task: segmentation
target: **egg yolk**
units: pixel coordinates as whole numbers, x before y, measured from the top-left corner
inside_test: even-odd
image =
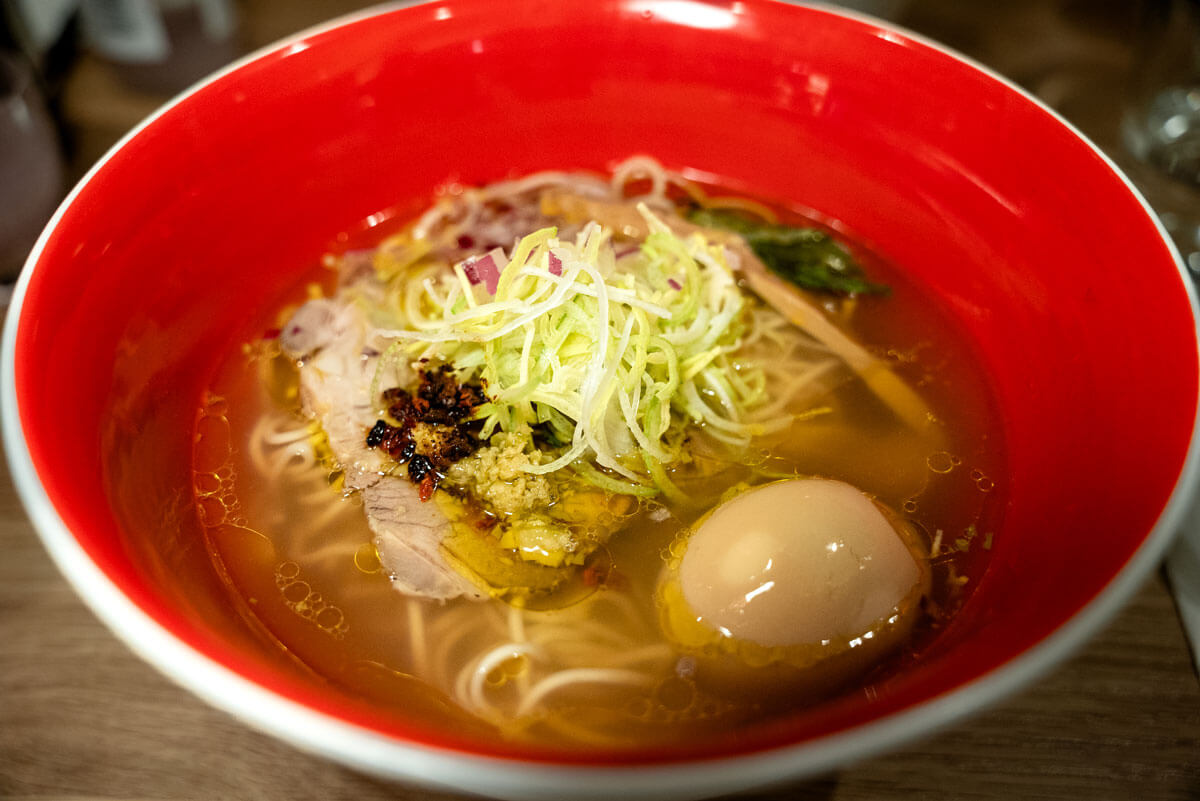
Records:
[[[677,573],[681,592],[699,621],[726,636],[768,647],[825,644],[867,635],[883,621],[915,612],[915,602],[907,610],[899,608],[926,576],[911,544],[868,496],[847,483],[822,479],[796,479],[765,485],[740,495],[713,511],[691,535]]]

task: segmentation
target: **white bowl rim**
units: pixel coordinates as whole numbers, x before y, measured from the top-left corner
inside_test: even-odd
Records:
[[[0,428],[14,485],[38,534],[57,566],[85,603],[133,651],[173,681],[215,707],[302,750],[382,778],[517,801],[553,801],[568,796],[584,801],[622,797],[691,800],[796,781],[912,743],[982,710],[1035,681],[1071,655],[1118,612],[1159,563],[1184,520],[1200,482],[1200,407],[1197,413],[1184,465],[1161,515],[1142,544],[1115,578],[1064,624],[1027,651],[969,683],[919,705],[815,740],[737,756],[630,766],[560,764],[481,755],[401,741],[317,711],[256,684],[187,645],[142,610],[112,582],[88,556],[54,508],[37,476],[23,436],[15,386],[15,342],[27,286],[50,236],[83,189],[116,153],[158,118],[203,87],[268,54],[305,48],[304,41],[339,27],[404,7],[435,4],[438,0],[399,0],[345,15],[297,33],[251,53],[182,92],[135,127],[107,152],[69,193],[39,237],[16,284],[4,326],[0,362]],[[1092,150],[1137,199],[1171,253],[1186,287],[1200,352],[1200,308],[1190,274],[1172,240],[1143,196],[1109,157],[1053,109],[1000,74],[953,49],[887,21],[825,3],[794,3],[875,26],[930,48],[991,78],[1044,110]],[[687,4],[696,0],[663,0]]]

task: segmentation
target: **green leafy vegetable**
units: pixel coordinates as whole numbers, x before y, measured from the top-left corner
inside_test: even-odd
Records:
[[[837,294],[887,294],[890,290],[886,285],[869,281],[860,265],[839,243],[826,233],[817,229],[756,222],[739,213],[695,207],[686,214],[690,221],[704,227],[729,231],[739,234],[754,252],[772,272],[804,289]]]

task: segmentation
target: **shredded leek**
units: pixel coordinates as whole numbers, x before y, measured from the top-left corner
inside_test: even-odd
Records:
[[[746,413],[765,401],[765,381],[758,368],[737,361],[746,328],[746,299],[738,287],[722,246],[697,233],[678,236],[643,206],[638,207],[650,231],[637,252],[616,256],[610,231],[594,222],[584,227],[573,241],[560,241],[555,228],[543,228],[518,240],[506,261],[501,253],[491,256],[500,272],[493,296],[482,282],[472,282],[468,264],[455,265],[452,272],[413,271],[396,277],[394,309],[403,309],[402,326],[384,331],[413,359],[427,358],[454,364],[465,380],[477,376],[489,400],[477,410],[484,438],[497,431],[511,432],[525,426],[546,425],[558,444],[541,463],[526,464],[524,471],[540,475],[571,466],[586,482],[628,495],[676,494],[663,469],[679,459],[682,427],[705,424],[720,439],[743,443],[757,435],[787,424],[791,417],[752,422]]]

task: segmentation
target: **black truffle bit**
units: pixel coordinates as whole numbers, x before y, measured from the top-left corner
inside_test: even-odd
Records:
[[[366,447],[381,449],[399,464],[407,463],[409,479],[420,487],[420,499],[428,501],[448,466],[470,454],[480,446],[478,436],[479,422],[471,419],[473,412],[486,399],[479,388],[458,383],[450,367],[442,366],[436,369],[423,371],[415,396],[402,388],[390,388],[381,394],[391,422],[380,418],[366,436]]]

